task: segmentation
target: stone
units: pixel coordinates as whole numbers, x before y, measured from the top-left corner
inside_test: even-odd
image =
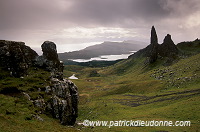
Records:
[[[42,56],[38,56],[36,59],[36,65],[50,71],[60,71],[62,72],[64,67],[62,62],[59,61],[57,52],[56,45],[54,42],[49,41],[45,41],[41,46],[43,53],[43,55]]]
[[[9,70],[12,76],[17,77],[21,77],[26,75],[27,73],[28,68],[34,64],[35,60],[35,59],[38,55],[35,51],[30,48],[31,47],[26,46],[24,42],[18,42],[12,41],[0,40],[0,66],[5,68],[5,69]]]
[[[149,55],[148,59],[148,63],[152,63],[156,61],[158,57],[158,45],[159,47],[158,42],[156,31],[154,26],[152,26],[151,33],[151,41],[149,54],[148,57]]]
[[[58,56],[55,43],[49,41],[45,41],[42,45],[43,56],[39,56],[36,52],[22,42],[18,42],[10,41],[0,40],[0,66],[9,71],[12,76],[19,77],[23,80],[25,75],[27,74],[27,70],[31,67],[34,67],[36,71],[40,67],[46,70],[51,71],[51,75],[49,80],[50,86],[46,86],[44,89],[46,95],[42,96],[38,94],[38,98],[34,100],[27,93],[23,92],[23,95],[36,106],[39,110],[37,114],[45,113],[44,114],[50,113],[53,117],[60,119],[61,124],[66,125],[74,125],[78,116],[78,100],[79,102],[78,93],[78,88],[73,82],[69,80],[63,79],[63,72],[64,66],[62,62],[58,58]],[[9,88],[1,89],[0,93],[4,94],[21,93],[21,91],[16,87]],[[43,121],[42,117],[36,115],[35,118],[39,120]],[[39,93],[42,92],[40,87],[38,93]]]
[[[178,54],[178,49],[174,43],[171,38],[171,35],[169,34],[167,34],[164,39],[163,43],[161,45],[159,50],[159,54],[162,56],[169,57],[173,57],[173,56]]]
[[[41,98],[41,99],[34,100],[34,105],[37,107],[42,109],[42,110],[46,107],[45,100]]]
[[[78,117],[78,92],[77,87],[74,83],[69,80],[64,79],[63,81],[59,80],[60,81],[53,81],[51,88],[49,85],[48,90],[49,88],[51,89],[47,91],[49,92],[53,95],[49,101],[48,100],[47,108],[47,112],[51,113],[53,117],[60,119],[61,124],[66,125],[74,125],[75,122],[77,117]],[[56,79],[52,79],[54,80]]]
[[[44,121],[45,120],[38,115],[32,115],[34,118],[40,121]]]
[[[23,91],[24,96],[30,101],[31,101],[31,98],[29,94],[24,92]]]
[[[151,39],[150,44],[158,44],[158,40],[156,31],[154,26],[152,26],[151,31]]]
[[[176,59],[179,52],[178,48],[177,47],[172,40],[170,34],[167,34],[162,44],[158,44],[158,40],[156,31],[154,26],[153,25],[151,29],[151,33],[150,44],[145,48],[140,50],[134,54],[129,57],[130,58],[136,58],[142,56],[147,58],[144,63],[147,65],[153,63],[157,61],[157,59],[165,59],[165,63],[162,65],[168,65],[170,64]]]
[[[56,44],[53,42],[49,41],[45,41],[41,46],[43,53],[43,55],[46,59],[51,60],[55,62],[59,62],[58,56],[57,53]]]
[[[52,78],[51,76],[51,84],[52,85],[44,87],[46,88],[45,92],[51,97],[48,99],[44,99],[41,97],[36,100],[32,101],[34,105],[40,109],[39,113],[47,113],[51,114],[54,118],[56,118],[60,120],[61,124],[66,125],[74,125],[78,116],[78,104],[79,100],[78,95],[78,89],[77,87],[72,81],[64,79],[62,80],[56,79],[58,78]]]

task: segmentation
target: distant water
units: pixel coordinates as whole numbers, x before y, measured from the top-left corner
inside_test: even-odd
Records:
[[[74,73],[73,75],[68,78],[71,79],[78,79],[77,76],[76,78]]]
[[[113,61],[121,59],[127,59],[128,57],[129,56],[135,53],[137,51],[130,51],[132,52],[128,54],[114,55],[105,55],[97,57],[96,57],[89,59],[70,59],[76,62],[87,62],[95,60],[102,61]]]

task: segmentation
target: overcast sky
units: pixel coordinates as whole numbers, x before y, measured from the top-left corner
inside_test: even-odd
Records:
[[[35,49],[39,49],[41,44],[46,40],[54,41],[57,45],[58,52],[70,51],[82,48],[86,46],[107,41],[112,41],[135,40],[149,43],[151,26],[154,25],[157,31],[159,42],[162,43],[164,37],[167,33],[171,34],[174,41],[176,43],[183,41],[191,41],[199,37],[200,37],[200,4],[199,0],[0,0],[0,39],[23,41],[29,46]]]

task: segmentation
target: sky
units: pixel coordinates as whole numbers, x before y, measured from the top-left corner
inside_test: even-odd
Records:
[[[90,45],[97,44],[106,41],[116,41],[133,40],[145,42],[148,44],[150,43],[150,31],[153,24],[156,29],[159,41],[161,44],[166,34],[171,34],[174,42],[176,43],[184,41],[192,41],[199,37],[200,37],[200,4],[199,0],[0,0],[0,39],[6,40],[21,41],[25,42],[29,46],[39,52],[42,43],[47,40],[52,41],[56,43],[58,52],[64,52],[78,50]]]

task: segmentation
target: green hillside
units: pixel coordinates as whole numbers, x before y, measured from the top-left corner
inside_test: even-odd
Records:
[[[199,123],[200,116],[199,112],[200,107],[199,103],[200,95],[200,54],[196,53],[186,58],[182,52],[179,55],[178,59],[168,66],[163,65],[167,58],[161,58],[153,64],[145,65],[144,62],[146,58],[145,57],[131,58],[120,62],[112,66],[105,68],[90,68],[67,66],[66,69],[66,76],[70,76],[72,73],[77,75],[80,78],[77,80],[73,80],[79,88],[80,98],[78,121],[82,122],[86,119],[94,121],[97,120],[107,121],[128,120],[142,120],[147,121],[151,120],[182,121],[191,121],[191,127],[123,127],[88,127],[81,129],[84,131],[139,131],[148,131],[157,132],[164,131],[177,132],[188,131],[195,132],[199,130],[200,126],[200,121]],[[95,70],[99,73],[100,77],[89,77],[89,73],[94,70]]]
[[[186,42],[182,42],[178,44],[177,45],[177,46],[179,49],[185,56],[192,55],[199,53],[200,53],[200,40],[198,39],[194,40],[196,41]]]

